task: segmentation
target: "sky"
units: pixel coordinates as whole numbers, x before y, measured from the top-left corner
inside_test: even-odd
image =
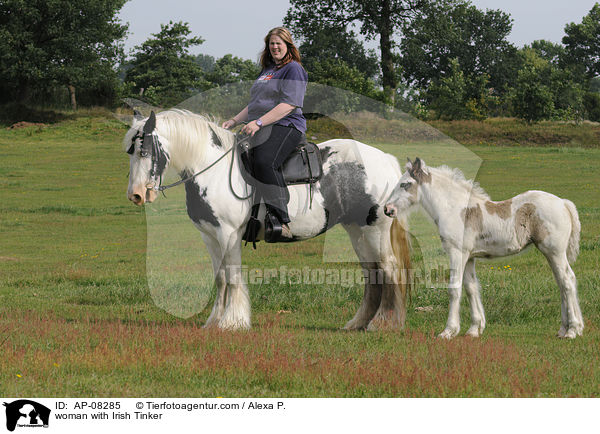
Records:
[[[158,0],[129,0],[122,9],[120,15],[121,21],[129,23],[129,35],[125,45],[127,52],[150,37],[152,33],[159,33],[161,23],[166,24],[171,20],[188,22],[193,36],[199,36],[205,40],[203,44],[190,50],[194,54],[204,53],[218,58],[230,54],[246,59],[257,60],[263,45],[263,38],[271,28],[281,25],[289,5],[287,0]],[[499,9],[510,14],[514,21],[513,28],[509,40],[517,46],[521,47],[538,39],[544,39],[559,43],[564,35],[564,28],[567,23],[573,22],[580,23],[582,19],[591,9],[597,0],[470,0],[479,9]],[[365,44],[370,48],[376,48],[377,41]]]

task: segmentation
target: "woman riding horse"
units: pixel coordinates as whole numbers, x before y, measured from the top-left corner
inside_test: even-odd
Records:
[[[269,212],[281,222],[281,238],[291,239],[292,235],[288,225],[290,221],[287,205],[290,198],[281,169],[283,163],[300,142],[306,130],[306,121],[301,111],[307,84],[307,74],[300,62],[300,56],[289,31],[281,26],[271,30],[264,39],[265,46],[261,56],[262,71],[252,87],[250,100],[247,106],[233,118],[223,123],[222,128],[230,129],[241,122],[250,121],[242,128],[242,132],[252,136],[263,127],[273,123],[271,135],[265,142],[253,149],[253,174],[257,183],[257,198],[263,198]]]

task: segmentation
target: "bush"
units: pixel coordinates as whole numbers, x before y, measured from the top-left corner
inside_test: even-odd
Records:
[[[600,122],[600,93],[593,92],[589,92],[584,95],[583,100],[586,116],[590,121]]]
[[[451,68],[450,72],[447,76],[435,81],[431,86],[427,92],[427,99],[430,103],[430,107],[436,114],[437,119],[453,120],[466,119],[473,119],[482,120],[487,117],[487,106],[488,94],[487,90],[488,76],[479,76],[474,78],[466,77],[461,69],[457,59],[451,61]]]
[[[570,71],[566,69],[562,69],[552,64],[548,60],[541,57],[534,49],[523,49],[522,54],[524,61],[522,67],[519,71],[515,85],[511,92],[514,115],[530,123],[542,120],[580,120],[583,116],[583,92],[580,84],[576,83]]]

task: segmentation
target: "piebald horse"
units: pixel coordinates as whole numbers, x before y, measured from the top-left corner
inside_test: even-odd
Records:
[[[385,208],[386,215],[394,217],[407,211],[414,205],[420,204],[436,223],[443,247],[450,257],[449,314],[446,326],[439,336],[448,339],[458,335],[460,328],[459,309],[463,283],[469,299],[471,315],[471,325],[466,334],[475,337],[483,333],[486,323],[475,266],[476,258],[501,257],[518,253],[533,244],[544,254],[553,272],[561,293],[561,326],[558,332],[558,337],[573,338],[582,334],[584,323],[577,296],[577,281],[570,264],[574,263],[579,252],[580,222],[575,205],[570,201],[542,191],[528,191],[503,202],[494,202],[476,183],[465,179],[461,171],[444,166],[436,168],[426,166],[418,157],[414,162],[408,161],[406,171],[393,191]],[[463,209],[455,204],[468,204]]]
[[[205,325],[225,329],[248,329],[251,325],[251,311],[248,290],[241,273],[241,242],[251,211],[252,199],[240,197],[247,188],[236,157],[233,162],[231,150],[235,143],[235,135],[205,117],[187,111],[172,109],[146,118],[136,117],[124,140],[124,145],[130,154],[130,173],[127,197],[138,206],[156,199],[163,173],[169,166],[185,179],[186,204],[189,217],[200,232],[212,259],[216,296],[212,311]],[[290,194],[289,213],[292,219],[289,225],[295,241],[307,240],[323,233],[335,225],[341,224],[347,232],[366,276],[381,276],[373,280],[366,278],[362,303],[353,318],[345,325],[345,329],[365,329],[400,328],[405,325],[407,284],[403,270],[410,270],[410,254],[405,222],[385,216],[383,209],[390,190],[401,178],[401,168],[395,157],[354,140],[336,139],[318,144],[323,162],[323,175],[315,185],[312,199],[307,185],[289,186]]]

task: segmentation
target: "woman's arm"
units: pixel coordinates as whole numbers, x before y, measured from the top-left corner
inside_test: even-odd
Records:
[[[264,126],[274,123],[278,121],[286,116],[292,112],[296,107],[292,105],[285,103],[280,103],[264,115],[259,118]],[[242,132],[253,136],[260,128],[256,123],[256,121],[252,121],[243,127]]]
[[[287,103],[280,103],[271,110],[264,115],[260,117],[261,121],[262,121],[263,125],[268,125],[276,122],[283,118],[292,112],[296,107]]]
[[[222,128],[229,129],[234,127],[240,123],[246,121],[248,118],[248,106],[246,106],[242,111],[232,118],[222,123]]]

